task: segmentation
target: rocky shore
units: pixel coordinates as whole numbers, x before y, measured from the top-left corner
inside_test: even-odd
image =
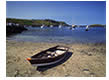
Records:
[[[15,34],[20,33],[25,30],[28,30],[22,26],[13,26],[15,25],[9,26],[10,25],[6,26],[6,36],[14,35]]]
[[[52,43],[41,43],[23,42],[12,41],[7,40],[6,59],[6,76],[9,77],[105,77],[106,75],[106,45],[102,43],[91,44],[87,43],[89,44],[76,43],[72,44]],[[70,55],[68,59],[65,61],[61,63],[57,64],[53,66],[39,67],[34,67],[25,59],[41,51],[57,45],[60,45],[58,44],[63,45],[70,47],[69,54]]]

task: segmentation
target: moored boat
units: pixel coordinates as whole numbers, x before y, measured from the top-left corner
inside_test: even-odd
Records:
[[[86,29],[87,32],[89,30],[89,26],[87,24]]]
[[[53,26],[54,25],[50,25],[51,29]]]
[[[63,27],[61,26],[63,25],[59,25],[59,28]]]
[[[43,25],[40,27],[43,28],[45,26]]]
[[[58,46],[60,45],[53,47],[41,52],[37,54],[32,56],[32,57],[26,59],[34,66],[45,66],[57,63],[58,62],[65,58],[65,57],[67,53],[69,48],[64,46]]]

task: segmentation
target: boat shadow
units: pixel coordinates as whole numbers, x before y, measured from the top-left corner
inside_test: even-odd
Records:
[[[72,52],[68,52],[64,59],[57,63],[51,65],[45,66],[39,66],[35,69],[38,71],[43,72],[47,70],[57,66],[62,64],[68,60],[72,55],[73,53]]]

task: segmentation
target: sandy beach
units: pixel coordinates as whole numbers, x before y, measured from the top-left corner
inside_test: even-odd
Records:
[[[100,43],[92,44],[88,44],[76,43],[72,44],[54,43],[42,43],[24,42],[20,42],[9,40],[7,40],[7,44],[6,55],[6,76],[9,77],[105,77],[106,75],[106,44]],[[49,48],[60,44],[61,45],[64,45],[70,47],[69,52],[71,54],[69,58],[65,61],[63,63],[59,63],[58,65],[43,67],[34,67],[25,59],[43,50],[45,50]]]

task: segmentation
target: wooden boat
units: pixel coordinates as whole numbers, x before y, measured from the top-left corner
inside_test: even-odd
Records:
[[[64,60],[64,56],[65,57],[67,53],[69,48],[64,46],[58,46],[60,45],[53,47],[41,52],[37,54],[32,56],[32,57],[26,59],[34,66],[45,66],[49,65],[54,64],[62,60],[63,58]]]

